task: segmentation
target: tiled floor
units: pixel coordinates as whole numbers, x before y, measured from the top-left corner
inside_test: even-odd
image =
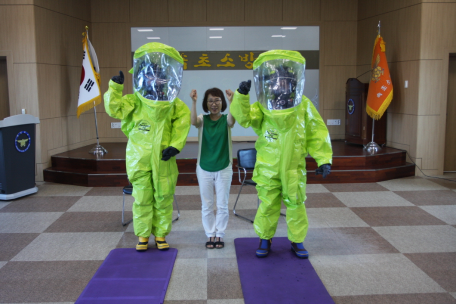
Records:
[[[456,303],[456,182],[414,177],[369,184],[326,184],[308,185],[308,199],[306,203],[310,225],[309,233],[304,244],[310,253],[310,260],[335,302],[339,304],[383,303],[438,304]],[[10,202],[0,202],[0,303],[74,303],[110,250],[121,247],[134,247],[137,241],[131,225],[123,227],[121,221],[122,192],[120,188],[92,188],[46,183],[41,183],[37,194]],[[207,250],[203,247],[206,240],[202,227],[198,187],[178,187],[176,194],[180,209],[180,217],[166,240],[179,251],[165,300],[166,304],[203,303],[237,304],[244,303],[234,248],[234,238],[256,236],[250,223],[230,215],[224,250]],[[257,202],[255,188],[246,187],[236,211],[253,217]],[[276,236],[286,236],[286,220],[281,217]],[[233,206],[239,187],[233,185],[230,198],[230,211]],[[127,197],[127,209],[131,210],[132,197]],[[131,218],[131,212],[126,212],[127,218]]]

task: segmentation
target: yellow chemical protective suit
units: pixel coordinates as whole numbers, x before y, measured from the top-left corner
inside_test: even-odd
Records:
[[[162,151],[171,146],[181,151],[185,145],[190,126],[190,111],[186,104],[176,97],[180,88],[182,73],[183,60],[179,53],[173,48],[159,43],[149,43],[139,48],[134,54],[134,94],[129,94],[122,96],[123,85],[110,81],[108,91],[104,94],[105,110],[113,118],[120,119],[122,124],[121,129],[128,138],[126,153],[126,164],[128,177],[133,186],[133,196],[135,200],[133,206],[134,231],[137,236],[147,238],[152,234],[158,237],[164,237],[170,232],[172,223],[172,202],[178,175],[178,171],[175,156],[166,161],[162,160]],[[145,91],[144,76],[145,67],[149,67],[149,71],[153,71],[152,66],[162,66],[161,70],[168,72],[168,79],[161,82],[167,84],[159,87],[164,93],[159,99],[155,93],[147,95]],[[149,99],[143,96],[155,96],[157,100]]]
[[[263,100],[250,105],[249,95],[244,95],[236,91],[230,109],[232,114],[243,128],[252,127],[258,136],[255,146],[257,153],[257,158],[253,175],[253,179],[257,184],[258,195],[261,202],[254,221],[254,229],[260,238],[268,240],[272,238],[276,231],[282,200],[287,208],[286,215],[289,240],[295,243],[302,243],[307,235],[308,223],[305,205],[306,195],[306,182],[307,178],[305,157],[309,154],[315,159],[318,165],[331,164],[332,160],[332,151],[330,139],[327,128],[318,112],[310,100],[302,94],[304,81],[298,78],[298,86],[296,94],[298,100],[294,101],[294,107],[277,110],[269,109],[264,106],[273,103]],[[265,64],[271,66],[271,60],[280,61],[286,64],[302,65],[302,78],[304,77],[304,68],[305,60],[298,52],[278,50],[266,52],[260,55],[254,63],[254,69],[261,69]],[[255,75],[254,79],[258,96],[265,99],[272,94],[265,87],[257,82],[259,78]]]

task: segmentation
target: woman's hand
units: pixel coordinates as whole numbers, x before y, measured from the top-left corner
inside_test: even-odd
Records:
[[[194,104],[195,103],[197,102],[197,92],[194,88],[192,91],[191,89],[190,96],[192,100]]]
[[[228,101],[231,103],[233,98],[233,94],[234,94],[232,90],[228,89],[225,91]]]

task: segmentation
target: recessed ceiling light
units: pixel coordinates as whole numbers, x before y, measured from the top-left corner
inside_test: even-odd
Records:
[[[208,38],[213,39],[219,39],[223,37],[221,36],[211,36]]]
[[[270,37],[279,38],[283,38],[287,36],[283,35],[273,35]]]
[[[296,27],[283,27],[280,29],[285,30],[295,30],[298,28]]]
[[[152,29],[139,29],[136,31],[141,32],[151,32],[154,30]]]
[[[209,28],[210,31],[220,31],[224,30],[224,28]]]
[[[160,37],[147,37],[147,39],[160,39]]]

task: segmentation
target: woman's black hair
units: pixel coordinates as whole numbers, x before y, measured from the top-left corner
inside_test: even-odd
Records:
[[[225,111],[227,107],[227,103],[223,93],[220,89],[216,88],[211,88],[206,91],[203,100],[202,105],[204,112],[208,113],[209,111],[207,104],[208,95],[210,94],[215,97],[220,97],[222,101],[222,107],[221,112]]]

